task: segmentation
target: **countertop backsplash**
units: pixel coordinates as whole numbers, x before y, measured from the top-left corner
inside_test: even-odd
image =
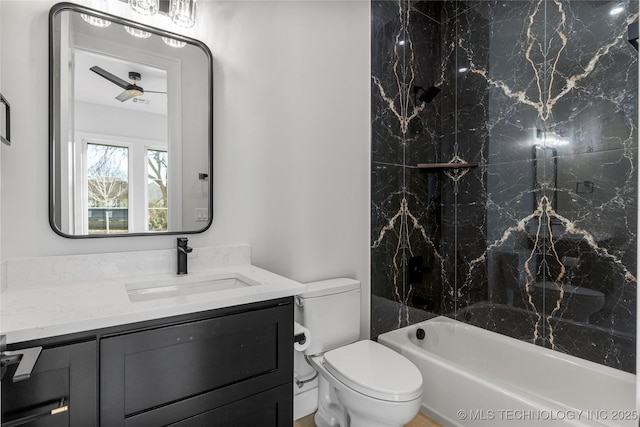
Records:
[[[103,282],[112,279],[128,278],[159,274],[171,274],[176,272],[176,249],[122,252],[11,259],[4,261],[1,266],[2,282],[1,291],[18,288],[21,290],[96,282]],[[188,267],[190,274],[215,269],[247,264],[251,263],[251,249],[248,243],[234,246],[194,248],[188,256]]]

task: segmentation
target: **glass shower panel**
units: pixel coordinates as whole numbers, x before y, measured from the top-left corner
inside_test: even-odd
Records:
[[[456,126],[455,145],[479,155],[487,175],[473,194],[484,204],[486,230],[483,254],[468,258],[469,244],[456,238],[456,257],[466,259],[464,276],[456,275],[457,310],[450,314],[463,321],[553,349],[629,371],[635,370],[636,238],[637,190],[636,178],[637,146],[637,53],[625,39],[627,24],[637,17],[637,2],[626,2],[623,13],[611,14],[620,1],[546,1],[458,2],[455,18],[456,62],[456,120],[468,126]],[[466,217],[458,211],[457,236],[461,236]],[[485,88],[480,111],[475,88]],[[473,288],[487,288],[486,299]],[[480,137],[471,137],[479,128],[483,131]],[[476,80],[467,87],[471,74]]]

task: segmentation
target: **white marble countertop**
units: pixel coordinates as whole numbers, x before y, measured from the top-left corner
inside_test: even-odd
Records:
[[[27,285],[18,286],[9,284],[0,295],[0,333],[5,334],[8,344],[74,333],[214,309],[296,295],[305,292],[305,285],[246,263],[233,264],[202,269],[181,277],[169,272],[117,276],[107,280],[103,277],[93,281],[69,280],[57,284],[53,274],[52,284],[39,286]],[[243,275],[258,285],[143,301],[131,302],[127,292],[127,285],[160,282],[170,280],[179,282],[184,280],[189,282],[227,273]]]

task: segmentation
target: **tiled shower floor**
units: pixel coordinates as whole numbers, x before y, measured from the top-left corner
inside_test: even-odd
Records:
[[[425,414],[419,413],[412,421],[404,427],[443,427],[442,425],[429,418]],[[314,414],[311,414],[294,422],[294,427],[316,427],[313,418]]]

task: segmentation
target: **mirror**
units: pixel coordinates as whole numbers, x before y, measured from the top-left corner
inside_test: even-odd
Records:
[[[49,21],[50,57],[50,223],[55,232],[65,237],[102,237],[203,232],[211,225],[212,212],[212,54],[202,42],[70,3],[61,3],[51,8]]]

